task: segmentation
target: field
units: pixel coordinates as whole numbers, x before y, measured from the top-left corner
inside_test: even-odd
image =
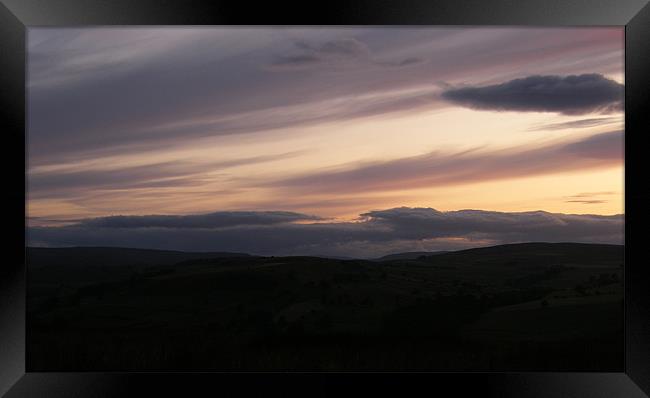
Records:
[[[623,364],[623,246],[607,245],[530,243],[442,253],[401,255],[375,260],[345,260],[311,257],[262,257],[223,253],[192,253],[141,251],[114,248],[58,249],[32,248],[28,249],[28,371],[131,370],[220,370],[253,371],[294,370],[335,371],[396,370],[528,370],[621,371]]]

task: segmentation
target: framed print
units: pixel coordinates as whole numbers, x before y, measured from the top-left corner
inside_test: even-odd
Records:
[[[8,153],[23,158],[26,173],[19,176],[13,157],[6,156],[9,239],[2,275],[2,390],[8,396],[104,396],[186,394],[188,385],[215,393],[226,387],[245,393],[305,384],[329,396],[351,381],[361,381],[369,390],[404,394],[404,381],[456,394],[508,397],[645,397],[650,389],[649,298],[645,238],[647,188],[642,181],[647,74],[650,7],[643,1],[587,3],[474,1],[360,4],[309,10],[263,6],[255,11],[229,3],[85,2],[5,1],[2,7],[3,103],[9,116],[4,124]]]

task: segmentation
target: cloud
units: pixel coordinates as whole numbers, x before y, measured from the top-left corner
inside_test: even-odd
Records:
[[[426,61],[422,58],[415,56],[408,57],[397,61],[377,61],[366,44],[357,39],[351,38],[342,38],[320,43],[313,43],[305,41],[296,41],[292,53],[276,56],[274,60],[268,67],[273,70],[296,70],[309,69],[317,67],[336,68],[352,67],[360,65],[398,67],[417,65]]]
[[[191,143],[198,138],[257,132],[274,135],[274,129],[301,126],[305,124],[374,116],[393,111],[414,111],[408,105],[417,101],[394,95],[409,90],[427,91],[442,103],[432,82],[443,80],[453,82],[471,75],[478,79],[497,70],[507,78],[523,68],[536,72],[554,65],[566,73],[621,71],[622,32],[620,28],[541,28],[365,28],[229,28],[136,28],[30,29],[28,37],[28,146],[30,166],[133,152],[144,153]],[[321,65],[304,69],[305,73],[280,73],[259,66],[283,59],[286,68],[293,64]],[[342,102],[345,106],[329,108],[332,102]],[[612,54],[606,60],[592,54]],[[339,67],[332,73],[332,63],[350,67]]]
[[[442,93],[442,97],[450,101],[473,109],[486,110],[530,112],[555,112],[570,115],[575,115],[593,113],[609,113],[623,110],[623,85],[596,73],[566,76],[536,75],[509,81],[500,84],[478,87],[466,87],[450,89]]]
[[[113,246],[196,251],[233,251],[269,255],[335,255],[365,257],[375,257],[396,251],[456,249],[483,245],[535,241],[562,242],[591,242],[623,244],[623,215],[610,216],[562,214],[539,211],[512,213],[477,210],[464,210],[443,212],[430,208],[401,208],[370,211],[363,214],[357,222],[336,222],[298,223],[294,221],[308,221],[318,217],[286,212],[219,212],[201,215],[181,216],[147,216],[111,217],[83,220],[73,225],[48,227],[33,227],[28,229],[28,244],[39,244],[51,246]]]
[[[561,148],[565,154],[572,154],[582,159],[595,159],[605,161],[614,161],[623,162],[624,150],[623,146],[624,140],[624,136],[623,132],[610,132],[608,133],[603,133],[591,136],[587,138],[564,145]]]
[[[613,117],[608,117],[604,118],[592,118],[569,121],[568,122],[545,124],[529,128],[528,131],[540,131],[563,130],[586,128],[597,126],[604,125],[612,124],[616,122],[622,125],[623,121],[621,119]]]
[[[569,200],[565,201],[568,203],[572,203],[591,204],[596,204],[605,203],[608,201],[602,200]]]
[[[80,221],[78,225],[86,227],[115,228],[219,228],[248,225],[269,225],[302,221],[310,221],[321,220],[320,217],[285,211],[265,211],[261,212],[247,211],[223,211],[205,214],[193,215],[154,215],[132,216],[111,216],[88,219]]]
[[[622,232],[622,216],[577,215],[553,213],[543,211],[521,212],[514,213],[477,210],[464,210],[444,212],[429,208],[411,208],[403,207],[385,210],[369,212],[361,215],[371,223],[379,225],[389,225],[392,230],[403,231],[401,237],[419,239],[426,237],[470,237],[475,235],[503,241],[569,240],[570,241],[584,239],[589,236],[602,234],[606,236]]]
[[[359,40],[352,38],[342,38],[317,44],[302,40],[294,42],[294,49],[289,54],[276,56],[273,62],[268,66],[272,69],[281,70],[295,70],[306,69],[316,67],[341,67],[359,63],[371,63],[371,53],[367,46]]]
[[[425,60],[419,57],[410,57],[402,60],[396,63],[397,66],[405,66],[421,64],[421,63],[425,62]]]
[[[580,193],[570,196],[570,198],[586,198],[598,196],[611,195],[617,194],[617,192],[613,191],[600,191],[598,192],[584,192]]]
[[[160,162],[136,166],[116,167],[106,169],[86,170],[73,169],[56,171],[32,172],[28,173],[29,198],[74,197],[79,190],[89,192],[100,189],[104,191],[146,188],[165,188],[199,186],[215,178],[215,171],[223,170],[233,167],[271,162],[278,160],[291,158],[304,153],[304,151],[295,151],[279,154],[265,155],[212,162],[195,162],[183,160]]]
[[[566,197],[565,202],[569,203],[592,204],[596,204],[607,203],[608,201],[604,199],[599,199],[604,196],[608,196],[615,195],[617,192],[609,191],[601,191],[599,192],[586,192],[580,193]]]
[[[269,183],[277,187],[283,187],[294,194],[333,193],[349,194],[453,185],[564,172],[574,170],[609,167],[623,164],[623,132],[616,131],[591,136],[579,140],[552,144],[538,147],[525,146],[487,152],[474,150],[453,154],[433,152],[422,155],[386,161],[358,164],[331,171],[315,172]]]

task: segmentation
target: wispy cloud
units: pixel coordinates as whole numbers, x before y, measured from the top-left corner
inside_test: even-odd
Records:
[[[591,204],[595,204],[606,203],[606,201],[604,200],[597,200],[593,199],[595,200],[569,200],[565,201],[568,203],[572,203]]]
[[[112,28],[31,28],[28,37],[28,208],[31,215],[44,217],[38,223],[109,214],[183,214],[225,210],[268,209],[322,214],[341,219],[369,208],[428,204],[424,188],[445,200],[439,204],[447,208],[460,196],[447,186],[581,170],[590,171],[622,164],[621,133],[576,140],[601,121],[586,119],[562,126],[552,125],[535,114],[518,114],[501,122],[500,115],[469,111],[458,103],[441,97],[442,92],[468,86],[509,84],[523,72],[532,76],[560,76],[559,87],[544,83],[543,88],[555,94],[585,89],[588,82],[573,84],[564,76],[586,74],[600,76],[594,84],[601,89],[606,76],[619,79],[622,72],[622,28],[366,27]],[[585,128],[563,142],[549,143],[555,128]],[[533,123],[545,123],[549,133],[533,134],[521,133]],[[502,149],[511,139],[522,144],[510,149]],[[614,205],[591,208],[612,213]],[[567,109],[583,109],[574,99]],[[569,194],[571,190],[558,190],[555,198]],[[621,129],[612,122],[610,130]]]
[[[271,28],[231,29],[151,29],[147,28],[47,29],[34,28],[29,32],[29,125],[28,142],[31,165],[52,163],[64,159],[137,151],[141,153],[190,142],[196,138],[264,131],[330,120],[343,120],[395,111],[411,111],[414,104],[439,102],[436,81],[458,82],[470,74],[477,79],[498,69],[507,76],[524,67],[534,71],[542,59],[562,68],[569,59],[580,59],[579,69],[600,72],[621,66],[619,61],[604,61],[585,55],[621,52],[621,32],[610,29],[439,29],[374,28],[360,29],[275,29]],[[276,59],[279,63],[328,65],[354,62],[357,67],[341,68],[334,74],[327,67],[280,73],[261,67]],[[428,97],[390,96],[408,90]],[[511,69],[504,69],[504,59],[511,61]],[[337,102],[347,104],[343,107],[328,107]],[[296,111],[288,115],[281,114],[292,109]],[[421,105],[420,110],[432,109]]]
[[[537,147],[525,146],[489,152],[470,151],[454,154],[446,154],[434,152],[423,155],[387,161],[353,165],[340,170],[315,172],[271,183],[276,186],[283,187],[293,192],[310,193],[360,193],[374,191],[385,191],[449,185],[460,185],[469,183],[554,173],[576,170],[608,167],[623,164],[623,132],[608,132],[578,140]]]
[[[571,196],[569,197],[576,198],[585,198],[597,196],[612,195],[614,195],[618,193],[614,191],[600,191],[598,192],[585,192],[579,193]]]
[[[611,191],[603,191],[599,192],[586,192],[580,193],[566,197],[565,203],[577,203],[589,205],[592,204],[596,204],[607,203],[608,200],[601,198],[614,195],[618,193]]]
[[[617,123],[621,125],[623,123],[622,119],[614,117],[608,117],[604,118],[592,118],[569,121],[568,122],[544,124],[531,127],[527,131],[542,131],[565,130],[569,130],[586,128]]]
[[[32,199],[54,197],[64,197],[73,198],[78,195],[80,190],[87,194],[99,189],[104,191],[147,188],[166,188],[200,186],[217,177],[214,173],[233,167],[271,162],[301,155],[305,151],[294,151],[275,155],[265,155],[220,161],[204,162],[185,160],[170,161],[123,167],[114,166],[107,168],[92,170],[82,170],[72,169],[57,171],[33,172],[28,174],[28,181],[29,195]]]

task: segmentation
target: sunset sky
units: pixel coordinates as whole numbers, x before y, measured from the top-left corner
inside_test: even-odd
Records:
[[[622,243],[624,186],[623,132],[624,28],[489,28],[447,27],[197,28],[30,28],[28,32],[28,241],[33,246],[120,246],[193,250],[244,251],[257,254],[311,254],[371,257],[395,251],[452,249],[530,240]]]

